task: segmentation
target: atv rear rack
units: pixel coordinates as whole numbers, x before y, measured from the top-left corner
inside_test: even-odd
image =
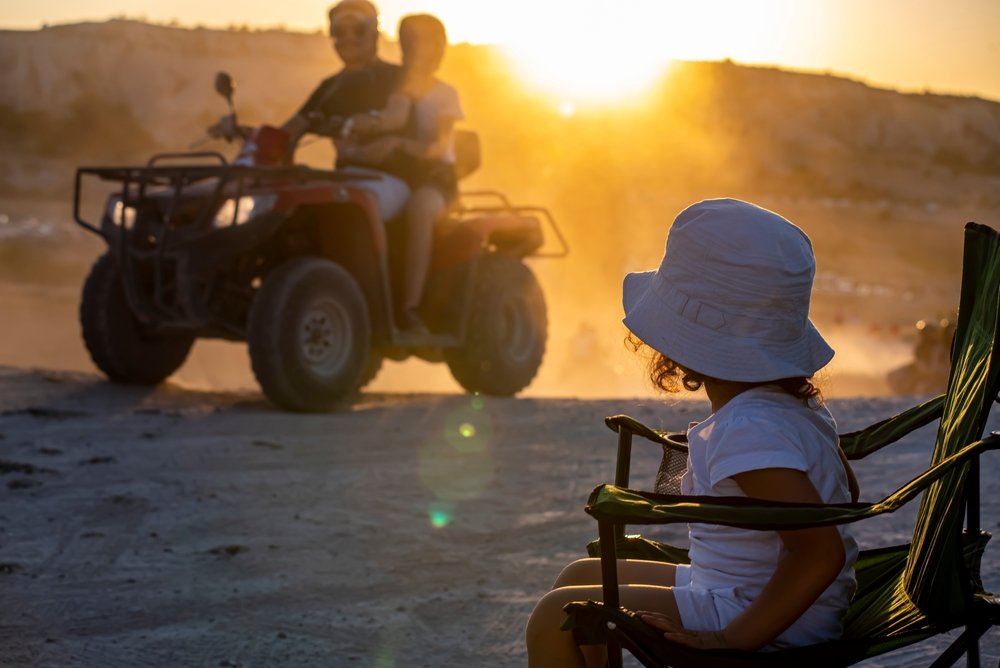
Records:
[[[568,245],[551,212],[546,207],[530,206],[518,206],[512,205],[508,198],[500,192],[488,190],[460,191],[458,213],[462,215],[484,215],[507,214],[514,216],[536,216],[544,220],[552,230],[560,246],[559,250],[546,252],[533,252],[529,256],[539,258],[559,258],[564,257],[569,253]],[[464,200],[491,200],[496,203],[467,206]]]

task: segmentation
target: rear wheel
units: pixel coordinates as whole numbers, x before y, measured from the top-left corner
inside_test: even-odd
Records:
[[[137,320],[128,305],[122,284],[122,277],[115,258],[109,253],[104,253],[94,264],[84,284],[79,315],[85,345],[96,366],[112,380],[117,382],[153,385],[163,381],[180,367],[186,359],[195,339],[192,333],[161,332],[144,325]]]
[[[475,293],[468,318],[466,341],[464,347],[444,349],[445,358],[454,377],[467,391],[496,395],[512,395],[526,387],[535,377],[544,355],[547,335],[547,316],[543,294],[536,278],[529,268],[515,258],[495,253],[483,257],[476,273]]]
[[[248,348],[254,374],[264,392],[275,404],[290,410],[311,412],[328,411],[339,401],[357,390],[370,370],[370,326],[367,304],[358,283],[344,268],[328,260],[319,258],[295,258],[278,267],[266,276],[252,303],[248,325]]]
[[[371,351],[366,365],[358,384],[358,388],[364,388],[376,378],[382,367],[384,359],[382,355],[375,351]]]

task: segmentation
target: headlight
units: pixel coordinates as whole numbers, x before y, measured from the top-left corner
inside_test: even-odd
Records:
[[[135,223],[136,212],[134,207],[125,207],[120,197],[113,197],[109,199],[107,207],[107,214],[114,225],[119,226],[123,225],[127,228],[131,228]]]
[[[273,193],[268,195],[244,196],[237,199],[230,198],[225,201],[217,213],[213,222],[214,227],[223,227],[242,224],[253,217],[269,211],[274,205],[276,197]]]

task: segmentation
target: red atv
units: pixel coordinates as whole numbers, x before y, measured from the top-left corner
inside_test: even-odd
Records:
[[[158,384],[181,366],[198,337],[246,341],[255,377],[266,395],[283,409],[324,412],[374,379],[384,359],[402,360],[412,355],[447,363],[456,380],[469,392],[513,396],[534,379],[545,351],[548,321],[542,291],[525,258],[565,256],[568,248],[551,215],[545,208],[512,206],[504,195],[490,191],[461,193],[458,207],[437,231],[421,314],[431,333],[425,335],[404,334],[396,325],[394,295],[401,292],[403,225],[380,220],[372,196],[338,172],[289,164],[289,136],[277,128],[262,126],[248,132],[237,158],[231,163],[217,152],[156,155],[144,166],[80,167],[75,177],[74,220],[106,241],[108,249],[95,263],[84,285],[80,313],[84,342],[95,364],[114,382]],[[113,183],[114,190],[97,225],[81,216],[82,189],[95,178]],[[467,173],[478,167],[478,144],[468,136],[460,143],[459,171]],[[560,249],[543,254],[543,221],[554,234]],[[231,102],[231,82],[221,74],[216,87]]]

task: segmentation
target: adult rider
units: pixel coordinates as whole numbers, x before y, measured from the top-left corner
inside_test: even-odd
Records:
[[[363,177],[355,185],[371,192],[377,201],[381,220],[386,221],[400,215],[410,195],[408,184],[397,177],[364,166],[365,161],[371,164],[371,160],[363,155],[364,146],[350,136],[350,128],[343,125],[353,115],[382,109],[398,86],[402,75],[401,68],[377,58],[377,47],[379,35],[378,10],[370,0],[343,0],[329,9],[329,30],[334,49],[344,64],[343,69],[322,82],[296,114],[281,127],[292,136],[293,144],[306,132],[332,137],[336,148],[338,170]]]
[[[409,186],[402,179],[365,166],[379,162],[365,155],[364,140],[351,137],[348,119],[355,115],[383,109],[393,91],[398,89],[402,74],[401,67],[380,60],[377,55],[379,32],[377,8],[368,0],[342,0],[328,10],[329,31],[333,46],[344,65],[340,71],[323,81],[302,106],[281,128],[290,135],[293,147],[304,134],[313,134],[330,137],[336,148],[336,167],[339,171],[361,177],[353,185],[371,192],[377,204],[381,220],[387,221],[402,213],[410,194]],[[208,131],[214,136],[233,136],[230,117],[226,117]]]

